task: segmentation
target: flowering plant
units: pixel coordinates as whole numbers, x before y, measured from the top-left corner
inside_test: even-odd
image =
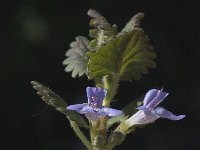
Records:
[[[89,40],[85,37],[81,36],[77,36],[75,41],[70,44],[70,48],[66,53],[66,58],[63,62],[66,72],[72,72],[72,78],[79,77],[86,75],[89,80],[94,80],[95,86],[86,88],[88,103],[68,105],[65,101],[48,88],[38,82],[34,81],[31,82],[33,86],[38,92],[38,93],[46,103],[52,106],[61,113],[65,114],[75,132],[86,147],[90,150],[112,150],[116,146],[121,144],[129,133],[139,126],[155,122],[158,118],[166,118],[172,120],[178,120],[183,119],[186,115],[175,115],[171,112],[161,107],[157,107],[168,95],[169,93],[156,89],[149,90],[144,97],[142,102],[138,104],[135,100],[121,110],[110,108],[110,104],[117,91],[120,81],[126,81],[139,80],[143,74],[147,74],[149,68],[155,68],[156,64],[154,61],[156,55],[148,39],[143,30],[140,26],[140,22],[144,15],[143,13],[136,14],[126,25],[121,31],[118,31],[116,25],[111,25],[101,14],[94,10],[90,9],[87,14],[91,17],[90,24],[91,28],[89,32],[91,39]],[[89,130],[90,134],[90,141],[81,130],[81,128],[85,128]],[[118,126],[115,129],[111,128],[114,124]]]

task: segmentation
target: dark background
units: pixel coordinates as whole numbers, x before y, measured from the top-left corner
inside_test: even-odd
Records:
[[[89,27],[89,17],[85,14],[89,8],[95,9],[102,13],[112,24],[116,23],[120,30],[128,20],[136,13],[140,11],[146,14],[142,24],[146,34],[150,37],[152,43],[158,56],[157,61],[157,68],[150,71],[149,75],[143,76],[142,80],[130,83],[125,82],[120,84],[119,92],[111,106],[117,108],[121,108],[127,103],[145,93],[150,89],[155,87],[159,88],[163,87],[170,94],[162,104],[166,108],[177,114],[186,114],[187,117],[183,120],[175,122],[164,119],[160,119],[153,124],[141,129],[136,130],[134,134],[128,135],[126,141],[115,149],[136,150],[191,150],[200,150],[200,138],[200,101],[199,97],[200,91],[200,37],[200,25],[198,21],[200,17],[199,5],[197,0],[184,1],[172,0],[95,0],[50,0],[46,1],[38,0],[0,0],[0,92],[1,130],[0,134],[1,138],[1,149],[8,150],[61,150],[72,149],[83,150],[84,148],[79,140],[74,134],[68,122],[64,116],[42,102],[30,85],[30,80],[36,80],[50,87],[70,104],[86,102],[86,98],[85,87],[94,85],[92,82],[88,82],[86,77],[79,79],[72,79],[69,74],[65,73],[61,62],[65,59],[65,51],[69,48],[68,45],[78,35],[83,35],[87,36]]]

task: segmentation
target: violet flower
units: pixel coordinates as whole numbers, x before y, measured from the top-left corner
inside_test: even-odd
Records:
[[[106,95],[106,90],[102,88],[98,87],[87,87],[86,89],[88,101],[88,103],[78,104],[68,106],[67,109],[76,111],[77,112],[81,114],[85,114],[90,120],[96,120],[100,117],[105,116],[117,116],[122,114],[122,111],[106,107],[102,106],[103,100]]]
[[[146,124],[151,123],[158,119],[159,118],[166,118],[172,120],[180,120],[184,118],[186,116],[184,115],[179,115],[177,116],[175,115],[171,112],[161,107],[157,107],[157,105],[165,99],[169,93],[165,92],[163,92],[163,89],[159,90],[155,89],[152,89],[147,92],[143,101],[143,106],[140,106],[138,109],[140,110],[131,117],[127,120],[128,125],[131,126],[139,124]]]

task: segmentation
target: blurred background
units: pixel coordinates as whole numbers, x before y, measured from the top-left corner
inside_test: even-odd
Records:
[[[116,96],[112,104],[113,108],[121,108],[129,102],[142,95],[152,88],[159,88],[163,87],[170,94],[162,104],[166,108],[177,114],[184,114],[188,117],[180,121],[175,122],[165,119],[161,119],[152,124],[137,130],[132,134],[128,135],[125,142],[116,148],[116,150],[147,150],[179,150],[200,149],[200,101],[199,97],[200,91],[200,26],[199,22],[200,14],[198,1],[192,0],[188,1],[168,0],[91,0],[50,0],[46,1],[38,0],[0,0],[0,7],[0,98],[1,130],[0,134],[1,138],[1,148],[5,150],[63,150],[70,149],[83,150],[85,149],[70,127],[68,122],[64,116],[45,104],[31,87],[30,80],[36,80],[49,87],[66,100],[68,104],[81,103],[87,101],[85,90],[86,86],[93,86],[92,81],[88,82],[86,77],[76,79],[72,79],[70,74],[65,73],[62,62],[65,58],[64,54],[69,47],[68,44],[78,35],[83,35],[87,36],[89,27],[89,18],[86,14],[88,9],[92,8],[97,10],[108,19],[111,24],[117,24],[120,30],[130,18],[138,12],[145,12],[145,17],[141,25],[144,29],[145,33],[149,36],[158,56],[156,60],[157,64],[157,68],[150,71],[150,75],[146,75],[139,81],[135,81],[131,83],[125,82],[120,84],[119,92]]]

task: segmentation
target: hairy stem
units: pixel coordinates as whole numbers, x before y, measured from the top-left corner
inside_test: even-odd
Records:
[[[75,122],[70,120],[70,124],[73,129],[78,137],[79,137],[82,142],[88,149],[89,150],[93,150],[91,143],[90,143],[83,133]]]
[[[117,92],[117,89],[119,85],[119,80],[120,76],[118,74],[114,74],[112,75],[104,76],[103,79],[104,87],[107,91],[106,97],[105,98],[103,102],[103,106],[109,107],[110,105],[110,103],[113,98]]]
[[[92,143],[93,149],[94,150],[103,150],[104,148],[104,146],[106,142],[106,128],[107,118],[105,117],[100,117],[98,120],[94,121],[90,121],[90,135]]]

